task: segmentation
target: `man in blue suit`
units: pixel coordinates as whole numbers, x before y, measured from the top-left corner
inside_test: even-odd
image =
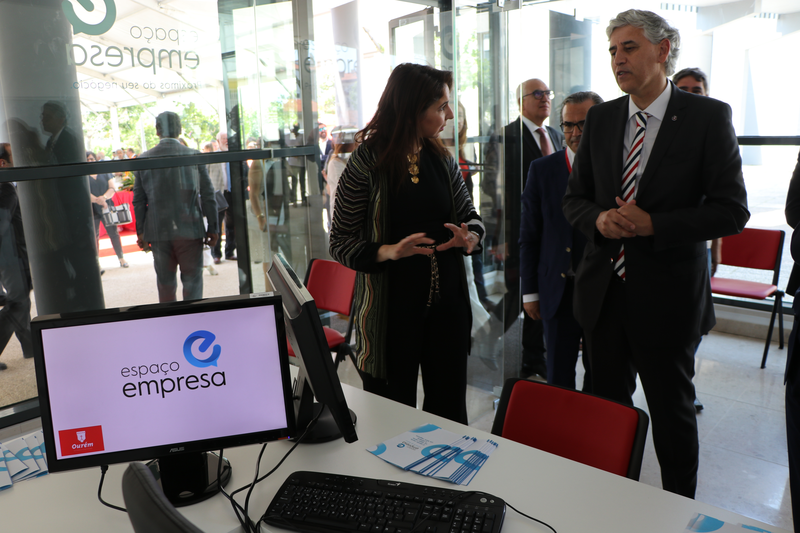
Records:
[[[530,167],[522,199],[522,211],[520,231],[520,279],[525,313],[533,320],[542,320],[547,349],[547,383],[573,388],[576,386],[576,364],[583,332],[573,314],[574,275],[585,247],[586,239],[567,222],[561,207],[573,161],[579,145],[585,118],[590,106],[604,102],[600,96],[590,90],[569,95],[562,103],[561,122],[567,148],[533,161]],[[584,356],[585,375],[583,389],[589,392],[591,383],[589,366]]]

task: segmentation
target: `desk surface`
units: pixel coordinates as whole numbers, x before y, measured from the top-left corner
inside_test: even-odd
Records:
[[[358,442],[348,445],[341,440],[323,444],[301,445],[272,476],[258,485],[251,498],[251,517],[260,517],[279,486],[290,473],[301,469],[396,480],[453,488],[451,484],[403,471],[366,452],[366,448],[425,423],[432,423],[451,431],[496,440],[500,446],[467,488],[495,494],[519,510],[548,523],[559,532],[682,533],[694,513],[701,513],[733,523],[760,527],[774,533],[788,532],[719,508],[682,497],[472,429],[467,430],[461,425],[384,399],[345,385],[348,403],[358,417]],[[99,468],[48,475],[21,483],[0,493],[0,521],[4,532],[29,531],[59,531],[89,533],[95,531],[132,531],[126,514],[103,506],[96,498],[100,475]],[[229,503],[223,496],[218,495],[207,501],[180,510],[205,532],[231,532],[240,530]],[[225,450],[233,466],[232,480],[227,488],[229,492],[251,481],[260,445]],[[107,473],[103,489],[104,500],[122,507],[121,478],[126,465],[112,465]],[[503,533],[550,531],[508,509]],[[260,473],[269,471],[293,445],[284,441],[269,444],[262,459]]]

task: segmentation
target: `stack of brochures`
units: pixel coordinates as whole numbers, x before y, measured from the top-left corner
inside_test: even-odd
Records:
[[[45,458],[45,452],[43,435],[41,431],[5,442],[0,443],[0,490],[8,488],[14,484],[30,478],[37,477],[49,473]]]
[[[426,424],[368,449],[369,452],[394,465],[408,471],[462,485],[468,485],[492,453],[497,447],[497,443],[490,440],[480,440],[469,436],[452,433],[432,424]]]
[[[690,521],[684,532],[701,532],[706,533],[710,532],[725,533],[750,533],[754,532],[761,533],[770,533],[770,531],[754,526],[739,524],[734,524],[722,521],[720,519],[697,513]]]

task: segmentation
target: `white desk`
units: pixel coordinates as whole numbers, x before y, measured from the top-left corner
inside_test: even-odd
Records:
[[[349,407],[357,413],[359,441],[349,445],[340,440],[326,444],[301,445],[272,476],[258,485],[251,498],[251,517],[258,519],[281,484],[293,470],[310,470],[403,481],[452,488],[457,486],[401,470],[364,451],[368,447],[428,422],[452,431],[497,440],[499,447],[467,488],[489,492],[504,499],[518,509],[550,524],[560,533],[682,533],[693,514],[699,512],[730,522],[756,526],[775,533],[788,532],[715,507],[688,499],[506,440],[488,435],[461,425],[384,399],[344,385]],[[103,506],[96,500],[100,469],[91,469],[49,475],[23,482],[0,493],[0,529],[4,532],[55,531],[84,533],[132,530],[126,514]],[[218,495],[209,500],[180,510],[205,532],[229,532],[241,530],[229,504],[223,496]],[[227,488],[229,492],[252,481],[259,445],[225,450],[233,466],[232,480]],[[103,494],[105,501],[122,507],[121,478],[126,465],[110,466],[104,483]],[[550,531],[508,509],[502,531],[506,533]],[[263,457],[260,472],[265,473],[273,467],[293,444],[285,442],[269,443]]]

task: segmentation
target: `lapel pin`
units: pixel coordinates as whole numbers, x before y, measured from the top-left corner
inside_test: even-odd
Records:
[[[672,116],[672,121],[677,121],[677,116],[675,115]]]

